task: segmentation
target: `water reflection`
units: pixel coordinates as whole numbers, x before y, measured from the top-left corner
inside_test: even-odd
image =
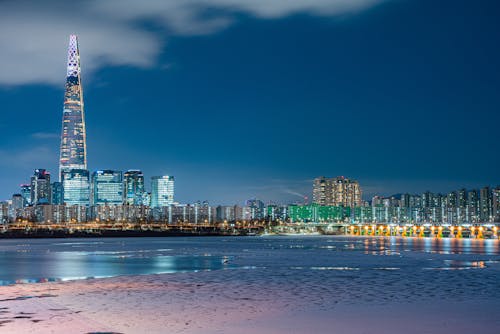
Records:
[[[191,272],[232,268],[254,268],[276,272],[280,270],[298,270],[331,275],[353,268],[369,275],[396,275],[400,272],[410,275],[423,269],[450,270],[499,268],[499,240],[381,237],[366,237],[317,236],[313,237],[197,238],[145,238],[77,240],[32,240],[28,241],[4,240],[0,245],[0,285],[15,282],[39,282],[94,277],[105,277],[121,275],[134,275],[162,273]]]
[[[169,273],[193,271],[216,270],[231,267],[227,259],[220,256],[202,255],[187,256],[183,255],[172,256],[168,255],[149,254],[139,251],[135,253],[129,252],[125,255],[116,255],[120,252],[55,252],[29,253],[17,252],[2,252],[0,256],[0,267],[9,269],[0,271],[0,285],[16,283],[26,283],[107,277],[123,275],[136,275],[162,273]]]

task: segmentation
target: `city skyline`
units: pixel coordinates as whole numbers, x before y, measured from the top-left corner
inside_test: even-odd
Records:
[[[498,64],[498,48],[485,46],[473,53],[465,50],[474,45],[474,28],[458,43],[461,24],[447,16],[443,36],[448,36],[455,42],[445,43],[428,35],[432,27],[419,34],[413,21],[404,27],[405,32],[429,39],[429,44],[406,45],[403,38],[380,22],[386,18],[394,25],[395,15],[403,15],[409,7],[423,11],[429,2],[418,5],[409,0],[405,6],[389,1],[375,1],[342,11],[331,5],[329,15],[322,12],[327,8],[315,4],[289,11],[285,8],[268,18],[255,8],[235,10],[235,24],[213,30],[201,27],[205,34],[167,33],[162,30],[139,30],[152,38],[159,51],[150,65],[139,66],[136,60],[126,60],[127,49],[111,50],[101,43],[97,52],[97,37],[87,30],[75,31],[79,24],[61,29],[60,34],[79,33],[82,45],[88,45],[88,59],[83,51],[82,62],[90,71],[84,78],[89,123],[89,171],[141,169],[148,178],[155,175],[176,175],[176,201],[187,203],[203,200],[225,204],[241,203],[250,197],[283,202],[300,201],[303,196],[311,197],[311,185],[315,177],[345,175],[359,181],[366,199],[376,194],[447,192],[465,187],[479,189],[487,185],[495,187],[499,182],[495,167],[500,163],[494,144],[498,139],[496,107],[500,104],[492,88],[500,86],[492,74]],[[34,169],[46,169],[54,174],[57,169],[57,144],[63,76],[56,82],[57,70],[49,73],[32,73],[35,80],[23,72],[9,82],[7,74],[0,81],[0,100],[6,113],[2,123],[1,168],[0,195],[5,200],[18,191],[20,183],[28,183]],[[422,53],[424,46],[432,46],[450,56],[451,65],[438,71],[422,69],[417,58],[400,51],[402,44]],[[376,29],[373,38],[385,31],[395,44],[377,38],[385,47],[370,59],[359,57],[359,48],[352,46],[368,29]],[[459,2],[454,13],[470,10],[481,17],[483,24],[496,25],[491,19],[498,8],[493,2],[483,1],[476,5]],[[338,42],[346,47],[343,53],[336,47],[321,42],[339,39],[339,31],[346,33],[352,40],[344,38]],[[443,59],[435,52],[423,54],[431,65],[443,65]],[[40,43],[65,45],[58,35],[44,37]],[[476,60],[480,78],[472,75],[465,59]],[[23,106],[26,96],[37,103],[36,114]],[[311,50],[294,58],[295,41]],[[15,42],[24,46],[41,47],[30,38]],[[8,12],[15,14],[20,7],[2,4]],[[395,51],[403,58],[379,59]],[[237,62],[224,54],[229,48],[234,51]],[[452,67],[463,77],[457,85]],[[95,56],[109,51],[107,62]],[[120,46],[117,40],[110,38],[111,48]],[[282,65],[279,61],[285,54],[291,56]],[[58,55],[53,61],[60,66],[62,57]],[[238,41],[242,38],[249,42],[248,48]],[[397,74],[402,70],[409,70],[410,76]],[[216,74],[226,67],[230,69],[222,75]],[[23,56],[39,61],[30,53]],[[386,81],[378,77],[383,73],[388,76]],[[277,37],[278,45],[268,44]],[[368,88],[376,83],[378,91]],[[430,16],[440,13],[434,8]],[[344,64],[351,72],[339,68]],[[331,56],[335,64],[327,63]],[[165,50],[162,42],[169,41]],[[489,66],[480,64],[487,59]],[[351,63],[347,58],[357,56]]]

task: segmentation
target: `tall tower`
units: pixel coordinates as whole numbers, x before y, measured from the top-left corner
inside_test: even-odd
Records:
[[[86,144],[86,136],[84,110],[83,93],[80,74],[80,60],[78,44],[78,40],[76,35],[70,35],[68,53],[67,76],[65,90],[62,129],[60,152],[59,179],[61,181],[63,172],[73,169],[87,170]]]

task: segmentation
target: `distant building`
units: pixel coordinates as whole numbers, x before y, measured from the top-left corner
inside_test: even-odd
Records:
[[[53,182],[51,186],[52,194],[52,204],[55,205],[62,205],[64,202],[64,196],[62,183],[55,181],[57,182]]]
[[[319,177],[314,180],[313,189],[313,202],[316,204],[330,206],[339,206],[350,207],[361,206],[362,202],[362,192],[358,182],[341,176],[334,178]]]
[[[475,190],[470,190],[467,195],[466,221],[469,223],[475,223],[479,222],[480,218],[480,213],[479,196],[478,191],[474,189]]]
[[[20,194],[13,194],[12,199],[12,201],[11,206],[13,210],[15,210],[22,209],[24,205],[23,204],[24,201],[22,195]]]
[[[64,195],[64,203],[68,205],[73,205],[88,206],[90,203],[90,188],[89,171],[85,169],[72,169],[68,170],[63,170],[61,174],[62,178],[63,191]]]
[[[248,214],[244,215],[244,220],[251,219],[263,219],[265,215],[265,207],[264,203],[260,200],[256,199],[250,199],[246,201],[246,206],[248,209]]]
[[[485,187],[480,190],[480,214],[479,214],[481,223],[482,222],[488,222],[493,220],[493,203],[492,192],[489,187]]]
[[[9,217],[13,220],[14,220],[21,216],[24,205],[24,201],[22,195],[20,194],[13,194],[10,205],[9,213]]]
[[[27,184],[22,184],[20,187],[20,193],[23,199],[23,206],[25,207],[31,205],[31,185]]]
[[[499,186],[492,190],[492,202],[494,221],[496,222],[500,222],[500,186]]]
[[[158,208],[168,206],[174,203],[174,176],[155,176],[150,179],[152,180],[151,187],[151,208]]]
[[[31,195],[31,203],[34,205],[46,205],[51,203],[51,192],[50,173],[43,169],[36,169],[33,176],[31,178],[31,186],[30,188],[31,192],[30,197]]]
[[[124,204],[133,205],[138,205],[149,204],[149,202],[144,202],[144,192],[145,194],[144,177],[142,171],[138,170],[129,170],[124,173],[123,179],[124,183],[123,202]]]
[[[91,196],[93,205],[118,205],[122,204],[123,198],[123,176],[121,171],[107,170],[100,170],[92,173],[92,191]]]

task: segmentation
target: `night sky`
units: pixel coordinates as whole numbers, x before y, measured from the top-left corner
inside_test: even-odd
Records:
[[[46,168],[57,178],[67,43],[71,32],[79,36],[87,129],[89,169],[142,169],[148,179],[154,175],[174,175],[176,180],[175,200],[183,203],[206,199],[213,204],[236,204],[253,197],[284,203],[302,200],[300,196],[310,196],[313,177],[342,175],[359,180],[367,199],[375,194],[388,195],[403,192],[419,193],[426,190],[438,192],[500,184],[500,2],[495,0],[351,0],[255,1],[245,0],[126,1],[44,1],[0,1],[0,199],[9,199],[37,168]]]

